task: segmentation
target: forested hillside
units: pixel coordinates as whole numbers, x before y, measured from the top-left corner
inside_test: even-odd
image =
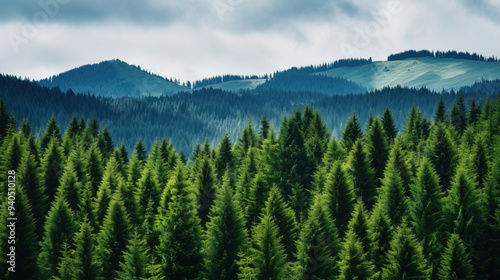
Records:
[[[413,89],[398,87],[381,89],[365,94],[328,97],[323,94],[306,91],[284,91],[261,89],[254,91],[240,91],[239,94],[210,88],[181,93],[171,96],[131,98],[113,98],[84,94],[76,94],[72,91],[64,92],[56,88],[50,89],[29,81],[0,75],[0,97],[20,123],[25,118],[32,125],[34,135],[42,136],[47,121],[53,115],[61,127],[67,127],[73,117],[89,121],[95,118],[101,128],[106,128],[117,145],[123,142],[128,149],[132,149],[139,138],[143,140],[147,151],[151,151],[154,142],[166,138],[171,140],[176,149],[190,155],[197,142],[203,143],[206,137],[211,145],[217,145],[226,131],[232,139],[236,139],[251,118],[254,129],[263,114],[271,125],[278,129],[284,114],[290,115],[294,109],[302,110],[306,103],[319,110],[328,128],[337,138],[341,132],[348,118],[356,111],[362,122],[362,127],[365,128],[370,114],[382,116],[386,107],[391,108],[396,126],[399,130],[403,129],[412,104],[419,107],[423,117],[429,120],[433,113],[436,102],[442,97],[448,111],[458,95],[454,92],[435,93],[426,89]],[[463,93],[464,100],[468,104],[474,99],[476,103],[483,104],[492,92],[484,93],[475,90]],[[483,85],[488,85],[489,81],[483,81]]]
[[[16,273],[0,274],[1,279],[371,279],[497,279],[500,270],[500,98],[488,99],[482,107],[475,101],[468,103],[461,94],[447,111],[444,100],[451,97],[447,93],[435,102],[428,100],[432,93],[423,96],[433,111],[424,119],[421,108],[411,106],[403,129],[397,129],[392,102],[380,117],[360,118],[353,114],[343,128],[340,138],[332,137],[324,119],[329,117],[308,106],[282,117],[281,125],[273,128],[264,117],[258,127],[244,126],[237,139],[221,132],[219,145],[199,144],[188,162],[167,139],[159,139],[148,153],[138,133],[134,150],[119,145],[96,119],[50,119],[41,137],[36,137],[30,124],[11,115],[13,108],[0,101],[0,182],[5,187],[1,189],[0,235],[5,241],[10,233],[8,218],[16,217],[15,245],[0,243],[0,267],[7,272],[9,254],[15,251]],[[60,103],[78,100],[82,107],[91,99],[102,111],[111,106],[113,99],[62,94]],[[411,93],[410,89],[387,89],[365,95],[368,99],[379,94]],[[162,99],[149,98],[146,103],[161,106]],[[250,95],[229,95],[232,103]],[[17,81],[21,85],[41,90],[30,83]],[[145,100],[125,99],[120,102],[141,102]],[[168,102],[188,97],[179,95]]]

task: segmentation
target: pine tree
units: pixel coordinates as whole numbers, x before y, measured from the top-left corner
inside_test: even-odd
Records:
[[[250,117],[248,123],[243,129],[242,134],[240,138],[238,138],[238,140],[236,144],[236,151],[237,156],[241,162],[247,155],[247,153],[251,147],[256,147],[257,145],[257,140],[258,142],[257,136],[252,126],[251,119]]]
[[[261,213],[263,209],[262,205],[264,205],[268,198],[269,190],[269,186],[265,179],[264,175],[259,172],[251,182],[250,186],[248,204],[247,219],[247,223],[249,230],[258,220],[258,218]]]
[[[72,118],[65,132],[64,138],[66,138],[72,142],[76,139],[75,138],[79,133],[80,129],[78,121],[75,114]]]
[[[380,187],[382,178],[384,174],[384,170],[389,154],[389,149],[387,141],[387,137],[381,123],[378,119],[374,119],[370,128],[365,135],[366,139],[366,144],[368,152],[368,157],[374,172],[375,183],[377,187]]]
[[[381,119],[384,130],[385,131],[388,138],[389,142],[392,142],[393,140],[397,135],[398,131],[394,120],[391,112],[387,106],[384,111],[382,119]]]
[[[0,209],[0,240],[3,240],[0,244],[0,267],[2,270],[2,279],[39,279],[39,269],[37,266],[37,255],[38,251],[37,238],[35,231],[35,222],[29,202],[25,190],[27,186],[24,182],[19,180],[13,191],[9,190],[6,194],[10,195],[14,192],[15,200],[9,200],[7,195],[5,195]],[[14,263],[9,263],[12,259],[11,255],[14,255]],[[11,218],[16,218],[15,221],[7,220]],[[13,266],[14,272],[8,269]],[[12,247],[16,249],[12,252]],[[14,236],[11,234],[14,230]]]
[[[339,249],[339,244],[337,235],[337,231],[328,210],[324,205],[323,197],[318,195],[314,198],[314,202],[309,212],[308,219],[304,222],[297,245],[297,261],[295,265],[294,276],[295,279],[331,279],[332,276],[337,274],[337,266],[336,262]]]
[[[104,219],[111,201],[113,192],[118,189],[119,189],[119,185],[124,183],[119,171],[118,170],[117,165],[113,158],[108,162],[105,170],[101,184],[100,184],[95,202],[95,207],[97,218],[98,223],[101,223]]]
[[[238,262],[240,259],[239,252],[246,247],[246,233],[244,227],[244,219],[238,201],[234,199],[233,193],[229,185],[229,181],[225,179],[224,183],[218,190],[214,204],[210,211],[210,219],[205,233],[203,247],[201,251],[204,258],[204,269],[202,273],[202,278],[212,280],[236,279],[238,271]]]
[[[469,177],[467,172],[463,166],[458,168],[450,190],[444,202],[444,210],[449,232],[453,232],[459,234],[463,241],[472,249],[477,249],[476,245],[481,239],[485,216],[484,205],[482,196],[476,188],[474,184]],[[476,252],[472,252],[474,257]]]
[[[400,224],[403,218],[406,214],[407,206],[407,199],[405,195],[405,191],[402,186],[402,182],[396,169],[390,168],[385,170],[385,176],[382,181],[382,185],[378,192],[377,204],[376,207],[384,207],[392,222],[396,226]]]
[[[268,138],[268,133],[270,129],[270,127],[265,115],[266,114],[263,114],[260,123],[259,139],[261,143],[266,139]]]
[[[431,263],[435,267],[439,258],[439,253],[441,250],[442,230],[442,226],[444,222],[442,204],[442,196],[438,178],[428,159],[424,158],[419,167],[414,183],[411,187],[411,198],[409,201],[409,215],[414,232],[417,238],[421,241],[423,248],[423,252]]]
[[[408,161],[406,152],[402,148],[399,138],[397,138],[394,143],[390,152],[388,162],[385,170],[392,169],[396,169],[400,177],[402,184],[404,190],[407,196],[410,196],[410,186],[412,178],[412,170],[410,167],[411,163]]]
[[[148,248],[146,247],[145,240],[135,231],[127,246],[127,250],[125,252],[123,257],[124,261],[120,263],[121,271],[118,273],[121,279],[142,279],[146,278],[147,272],[146,267],[147,269],[148,255]]]
[[[120,149],[119,147],[121,157],[125,165],[126,164],[127,164],[129,159],[128,155],[128,151],[124,143],[125,142],[121,142]]]
[[[455,103],[454,103],[450,113],[450,117],[451,123],[455,128],[456,131],[460,134],[464,131],[467,125],[467,112],[464,99],[461,92],[460,92],[458,98]]]
[[[2,100],[4,99],[0,99],[0,143],[2,143],[2,142],[7,135],[8,133],[9,127],[9,123],[10,117],[8,112],[4,101]]]
[[[234,164],[233,160],[233,156],[231,150],[231,143],[229,138],[228,133],[226,133],[221,141],[221,142],[217,151],[215,162],[215,165],[218,179],[220,179],[225,172],[229,169],[230,170]]]
[[[280,243],[281,239],[279,235],[278,230],[271,217],[267,215],[263,215],[260,220],[254,231],[247,254],[240,262],[240,270],[239,279],[265,279],[274,280],[283,279],[287,270],[286,256],[284,252],[283,245]]]
[[[481,109],[480,104],[476,103],[477,102],[473,99],[470,104],[468,118],[467,118],[470,125],[475,125],[477,122],[481,117]]]
[[[469,256],[466,252],[465,245],[460,238],[458,234],[451,234],[446,248],[443,254],[441,262],[441,267],[439,271],[439,279],[443,279],[450,280],[474,279],[473,268],[470,262]]]
[[[314,174],[313,183],[316,192],[322,192],[327,178],[327,175],[330,171],[335,161],[345,158],[345,152],[338,141],[333,137],[332,137],[328,143],[327,147],[325,152],[321,163]]]
[[[71,241],[76,230],[76,226],[74,221],[73,214],[69,208],[68,203],[61,197],[56,197],[46,218],[44,236],[41,243],[41,251],[38,257],[38,265],[42,273],[42,279],[49,279],[53,276],[58,276],[58,266],[62,255],[63,243]]]
[[[113,151],[114,147],[113,141],[109,131],[107,127],[106,127],[101,131],[100,131],[97,137],[97,140],[99,148],[103,156],[106,160],[109,159],[110,156]]]
[[[52,138],[49,143],[45,151],[44,157],[41,163],[41,174],[43,174],[43,179],[46,190],[46,194],[48,198],[48,201],[52,201],[59,185],[59,180],[61,175],[63,171],[63,150],[60,146],[59,142],[56,138]]]
[[[363,247],[357,236],[355,235],[353,231],[349,231],[346,235],[345,240],[342,245],[342,249],[339,255],[340,262],[339,263],[339,279],[347,280],[352,279],[377,279],[379,274],[375,272],[375,267],[370,260],[368,253],[364,251]]]
[[[216,186],[216,176],[215,171],[213,165],[211,161],[207,156],[203,156],[200,163],[199,171],[195,173],[195,177],[194,181],[195,187],[197,194],[198,214],[200,218],[200,223],[204,229],[208,221],[208,217],[209,211],[212,205],[215,198]]]
[[[72,264],[71,253],[69,247],[68,242],[64,241],[63,244],[61,252],[61,256],[60,261],[58,265],[58,275],[53,277],[52,279],[57,280],[73,280],[74,278],[72,267],[71,268]]]
[[[261,146],[261,149],[258,150],[258,160],[257,168],[260,172],[266,176],[266,181],[271,185],[275,184],[280,185],[282,166],[281,168],[281,163],[279,145],[274,138],[274,134],[272,130],[268,134],[268,138],[264,139]]]
[[[385,258],[390,247],[390,243],[392,239],[394,234],[392,225],[388,215],[383,207],[375,207],[372,212],[370,218],[368,222],[368,233],[370,237],[371,241],[370,248],[370,254],[377,271],[381,272],[387,258]]]
[[[139,180],[136,192],[136,202],[140,213],[140,217],[144,216],[144,211],[146,208],[149,200],[153,201],[153,209],[159,206],[161,196],[161,192],[154,174],[150,171],[148,167],[143,170],[141,179]]]
[[[145,164],[147,157],[146,149],[143,143],[142,139],[139,139],[136,144],[134,148],[133,154],[135,154],[138,160]]]
[[[404,130],[403,137],[406,148],[407,146],[410,150],[415,151],[417,150],[420,144],[420,141],[422,137],[422,121],[421,112],[419,108],[417,108],[413,105],[410,112],[407,123]]]
[[[279,236],[284,247],[285,252],[289,260],[295,259],[296,249],[295,241],[298,236],[298,229],[294,213],[282,196],[278,188],[274,185],[269,192],[269,196],[265,204],[264,215],[271,217],[277,227]]]
[[[371,243],[369,232],[368,223],[368,215],[363,202],[360,199],[356,204],[350,220],[348,224],[347,231],[352,231],[359,239],[363,247],[363,249],[366,253],[370,249]]]
[[[376,191],[376,186],[374,180],[374,173],[369,160],[367,153],[364,148],[361,140],[358,140],[354,145],[349,155],[348,162],[348,167],[349,175],[351,176],[355,190],[358,196],[362,198],[365,204],[369,207],[373,205],[375,197]]]
[[[74,213],[79,210],[79,208],[82,202],[81,192],[82,184],[78,182],[74,166],[72,161],[69,161],[66,165],[62,176],[60,180],[60,185],[57,192],[57,195],[63,197],[68,204],[70,210]]]
[[[48,146],[52,138],[56,138],[59,141],[61,141],[61,136],[59,127],[55,119],[54,114],[53,114],[50,119],[46,126],[46,129],[41,139],[41,146],[42,150],[45,150]]]
[[[92,143],[89,149],[85,156],[84,163],[86,173],[89,179],[90,187],[92,193],[92,197],[96,195],[103,176],[102,156],[96,142]]]
[[[42,183],[42,179],[36,158],[31,152],[31,150],[27,150],[22,158],[21,163],[16,173],[18,182],[24,186],[24,192],[25,192],[32,211],[33,216],[36,225],[35,230],[37,236],[41,236],[43,229],[43,224],[47,210],[47,198],[45,194],[45,189]]]
[[[325,191],[326,197],[325,202],[328,207],[333,218],[338,228],[339,234],[342,238],[346,230],[348,223],[351,217],[351,214],[354,209],[355,201],[355,194],[352,186],[348,180],[346,173],[343,169],[341,164],[337,161],[334,165],[328,175],[325,186]]]
[[[406,222],[403,222],[391,242],[390,250],[387,255],[387,263],[383,270],[382,279],[430,279],[430,270],[423,255],[421,246],[412,233],[410,228],[407,227]]]
[[[114,196],[110,204],[103,224],[97,238],[97,249],[98,260],[102,265],[102,277],[109,279],[113,277],[113,274],[120,270],[120,262],[124,261],[123,250],[128,243],[130,236],[130,229],[129,220],[121,198],[117,192]]]
[[[489,168],[489,160],[487,148],[484,142],[483,137],[477,136],[475,144],[473,149],[472,160],[472,171],[476,176],[477,187],[480,189],[483,189],[486,182]]]
[[[326,126],[317,109],[313,114],[312,120],[310,122],[308,126],[304,126],[304,135],[305,143],[307,154],[311,160],[313,167],[311,168],[316,169],[316,167],[321,161],[325,152],[327,147],[328,139],[329,134]]]
[[[455,172],[457,156],[456,150],[450,134],[443,123],[436,123],[433,128],[429,139],[430,143],[428,144],[427,155],[433,165],[440,180],[442,191],[448,190],[450,185],[450,181]]]
[[[168,204],[168,211],[160,214],[160,243],[158,248],[161,259],[161,269],[163,276],[167,279],[196,279],[201,268],[201,258],[200,251],[201,245],[200,238],[201,232],[200,221],[196,214],[195,194],[194,190],[187,180],[187,173],[183,164],[179,160],[173,176],[169,184],[169,188],[172,194],[171,200]]]
[[[441,95],[437,105],[436,110],[434,117],[434,120],[437,124],[439,122],[443,123],[447,123],[448,119],[446,112],[444,101],[443,100]]]
[[[72,267],[74,279],[83,280],[94,280],[99,279],[100,272],[100,264],[97,257],[95,249],[95,237],[93,233],[93,229],[88,221],[84,220],[80,225],[80,229],[75,235],[74,240],[75,248],[73,254],[73,258]]]
[[[347,121],[343,131],[342,132],[341,142],[342,142],[347,151],[350,151],[351,149],[358,139],[360,139],[362,136],[361,126],[356,116],[355,111],[353,111],[353,114]]]

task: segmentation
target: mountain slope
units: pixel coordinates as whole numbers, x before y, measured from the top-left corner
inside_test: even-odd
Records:
[[[374,62],[370,64],[360,66],[336,68],[316,73],[316,74],[344,78],[371,89],[379,89],[388,86],[402,85],[409,87],[421,87],[423,86],[436,91],[455,89],[456,90],[463,86],[471,85],[483,79],[492,80],[500,78],[500,62],[486,62],[469,60],[446,58],[438,58],[427,57],[423,58],[412,58],[403,60]]]
[[[188,90],[188,88],[179,85],[169,80],[142,70],[139,67],[130,65],[120,60],[111,60],[95,64],[82,66],[38,82],[42,85],[52,87],[58,86],[65,91],[71,89],[75,92],[91,93],[102,96],[111,97],[131,96],[136,97],[148,95],[158,96],[163,95],[171,95],[184,90]]]

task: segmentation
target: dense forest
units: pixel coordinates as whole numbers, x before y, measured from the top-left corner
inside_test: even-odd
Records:
[[[124,143],[128,150],[132,150],[137,140],[141,138],[148,152],[152,151],[153,143],[165,137],[171,140],[177,151],[183,151],[188,157],[198,142],[204,142],[208,137],[209,145],[216,146],[221,140],[226,131],[231,139],[236,139],[250,120],[255,130],[260,116],[265,115],[271,126],[278,128],[285,114],[290,115],[294,109],[304,110],[306,103],[319,110],[327,127],[338,139],[341,135],[342,129],[354,110],[362,121],[362,128],[366,128],[370,113],[374,116],[382,116],[386,107],[391,109],[396,126],[400,131],[404,128],[412,105],[419,107],[423,118],[430,119],[436,104],[441,97],[446,105],[446,110],[450,110],[458,94],[452,91],[437,93],[424,88],[414,89],[399,87],[381,89],[362,94],[350,94],[339,96],[331,96],[316,92],[307,91],[305,85],[310,84],[307,79],[299,79],[295,81],[285,78],[283,83],[290,81],[296,88],[289,87],[288,90],[280,90],[278,85],[268,89],[264,86],[256,90],[248,90],[237,93],[208,88],[181,93],[171,96],[133,98],[129,97],[115,98],[76,93],[70,90],[65,92],[57,88],[48,88],[31,81],[19,79],[15,77],[0,75],[0,97],[20,122],[25,119],[31,124],[34,136],[41,136],[45,129],[46,122],[53,115],[61,127],[67,127],[74,115],[80,120],[90,121],[95,118],[100,127],[107,130],[117,144]],[[464,90],[462,94],[466,104],[474,101],[482,105],[486,103],[489,96],[500,91],[499,83],[483,81],[469,90]],[[319,91],[328,91],[327,85],[339,87],[335,91],[343,91],[342,84],[352,88],[353,83],[340,79],[334,79],[319,76],[311,79],[327,81],[316,85]],[[484,92],[485,87],[490,90]]]
[[[16,119],[4,102],[0,100],[0,182],[5,187],[1,189],[0,239],[5,241],[12,235],[9,218],[15,217],[15,244],[0,243],[1,279],[378,279],[496,279],[500,272],[500,98],[485,100],[483,107],[473,99],[468,103],[462,94],[452,103],[450,111],[445,106],[447,95],[443,94],[433,105],[432,119],[423,117],[421,108],[412,106],[403,129],[397,129],[392,107],[385,108],[380,118],[372,114],[366,121],[353,113],[344,126],[340,138],[332,137],[321,112],[308,106],[284,116],[276,129],[262,116],[258,130],[248,123],[235,139],[223,133],[217,147],[206,143],[196,145],[189,160],[175,149],[170,141],[161,138],[148,153],[142,140],[138,139],[132,151],[124,145],[116,146],[108,130],[100,126],[98,120],[70,118],[64,128],[52,116],[40,137],[36,137],[29,122]],[[111,103],[96,101],[105,99],[75,95],[70,98],[91,99],[104,109]],[[15,252],[15,273],[9,272],[11,254]]]

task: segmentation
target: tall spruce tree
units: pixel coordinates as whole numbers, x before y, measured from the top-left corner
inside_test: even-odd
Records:
[[[55,119],[54,114],[53,114],[50,119],[46,126],[46,129],[42,137],[40,142],[42,150],[46,149],[48,146],[52,138],[56,138],[59,141],[61,141],[61,135],[59,127]]]
[[[100,268],[100,264],[97,257],[95,249],[96,245],[95,236],[93,233],[93,229],[88,221],[84,220],[80,225],[79,231],[75,234],[74,241],[74,246],[75,248],[72,254],[72,263],[73,279],[78,280],[98,280],[101,273]]]
[[[451,125],[453,125],[456,131],[460,134],[464,131],[467,125],[467,112],[465,102],[462,93],[460,92],[458,98],[455,103],[454,103],[452,108],[450,114]]]
[[[62,174],[60,181],[60,185],[57,191],[57,195],[63,197],[68,203],[70,210],[74,213],[79,210],[79,208],[82,202],[82,191],[81,193],[82,186],[81,182],[79,182],[77,178],[76,173],[74,166],[73,161],[69,161],[64,168],[63,176]]]
[[[369,254],[365,251],[360,241],[354,232],[352,230],[347,233],[344,241],[342,244],[342,249],[339,256],[339,275],[338,279],[348,280],[353,279],[377,279],[379,274],[375,272],[375,267],[370,260]]]
[[[384,170],[389,154],[389,147],[387,141],[387,137],[381,123],[378,119],[374,119],[370,128],[365,135],[366,139],[366,143],[368,154],[369,160],[374,171],[375,185],[380,188],[382,178],[384,174]]]
[[[234,158],[231,149],[231,143],[229,138],[228,133],[226,133],[220,143],[217,152],[215,161],[215,165],[217,172],[218,179],[222,178],[223,174],[228,170],[230,170],[234,165],[234,161],[233,163]]]
[[[458,234],[451,234],[447,245],[442,257],[441,264],[439,271],[439,279],[453,280],[474,279],[473,268],[469,256],[466,252],[466,246],[460,238]]]
[[[430,279],[430,271],[426,260],[423,255],[421,246],[412,233],[410,228],[403,222],[391,242],[391,248],[387,255],[387,263],[383,270],[381,279]]]
[[[38,256],[38,265],[41,271],[42,275],[41,279],[49,279],[54,276],[58,276],[58,266],[62,256],[63,243],[71,241],[76,230],[76,226],[74,220],[73,215],[67,203],[63,197],[56,197],[46,218],[44,236],[41,243],[41,250]]]
[[[389,252],[390,244],[394,234],[392,225],[389,217],[383,207],[375,207],[372,212],[370,218],[368,222],[368,231],[371,241],[370,248],[370,252],[371,258],[376,268],[376,272],[381,272],[384,264],[386,263],[386,257],[388,250]]]
[[[168,211],[160,214],[160,243],[158,248],[161,259],[161,267],[162,275],[167,279],[196,279],[201,269],[201,257],[200,252],[201,244],[200,240],[201,232],[200,221],[196,212],[195,192],[192,186],[188,184],[187,172],[182,162],[179,160],[169,185],[170,190],[172,194],[171,200],[168,204]]]
[[[427,156],[433,165],[440,180],[443,192],[449,189],[451,179],[455,172],[457,157],[456,149],[450,134],[445,125],[441,123],[436,123],[432,129],[429,139],[430,142],[427,146]]]
[[[381,207],[385,208],[393,224],[397,226],[401,223],[403,218],[407,213],[407,199],[402,184],[401,179],[396,169],[394,168],[388,168],[385,172],[385,176],[382,182],[382,187],[378,190],[377,205],[374,207]]]
[[[391,112],[387,106],[383,114],[382,119],[381,119],[384,130],[385,131],[388,138],[389,142],[392,142],[397,135],[398,131],[393,117]]]
[[[103,174],[102,155],[98,147],[96,141],[90,145],[90,147],[85,156],[84,161],[85,170],[88,177],[91,191],[93,196],[97,195],[98,188],[101,182]]]
[[[148,249],[145,243],[145,240],[140,236],[136,230],[130,239],[124,254],[123,260],[120,264],[121,271],[117,273],[120,277],[120,279],[145,279],[147,275]]]
[[[376,192],[376,186],[374,180],[374,172],[371,166],[367,153],[364,148],[362,141],[358,140],[354,145],[349,155],[348,161],[349,171],[349,175],[351,176],[356,193],[364,202],[369,208],[374,204]]]
[[[316,195],[312,206],[308,215],[308,219],[304,222],[297,245],[297,261],[294,270],[294,279],[331,279],[332,276],[337,274],[337,256],[340,248],[336,229],[328,209],[324,205],[323,197],[320,195]]]
[[[213,206],[210,210],[210,220],[207,225],[207,229],[205,233],[202,251],[204,266],[202,274],[202,279],[215,280],[236,279],[238,271],[238,261],[241,259],[239,254],[246,246],[247,238],[244,226],[244,220],[242,212],[238,202],[234,197],[228,178],[224,178],[224,184],[218,189],[215,201]]]
[[[328,175],[325,186],[325,191],[326,197],[325,201],[338,228],[339,236],[343,237],[346,231],[349,220],[350,222],[351,215],[354,209],[355,201],[355,196],[353,188],[347,177],[346,173],[343,169],[341,163],[337,161],[334,165]]]
[[[45,187],[47,198],[48,196],[48,201],[52,201],[54,197],[60,182],[60,177],[62,174],[64,165],[63,150],[60,145],[58,139],[54,137],[50,141],[45,151],[45,154],[41,162],[41,172],[43,175],[43,179]]]
[[[436,111],[435,110],[434,120],[437,124],[439,122],[443,123],[446,123],[448,120],[444,102],[442,98],[442,96],[440,96],[440,98],[437,104]]]
[[[111,279],[120,269],[120,262],[124,262],[124,254],[123,250],[127,245],[131,235],[129,219],[119,193],[116,193],[111,201],[103,223],[97,237],[97,248],[96,248],[98,260],[101,264],[102,270],[102,277],[106,279]]]
[[[347,121],[343,131],[342,132],[341,142],[342,142],[347,151],[350,151],[353,146],[356,142],[359,139],[363,136],[362,133],[361,126],[356,115],[354,110],[352,115]]]
[[[287,272],[287,266],[286,257],[277,228],[274,223],[272,218],[268,215],[263,215],[255,228],[251,239],[249,248],[246,254],[239,263],[241,272],[239,275],[239,279],[261,279],[276,280],[283,279]]]
[[[217,180],[214,168],[212,162],[208,156],[203,156],[203,157],[198,168],[198,172],[195,173],[194,184],[197,197],[198,210],[197,212],[200,218],[200,223],[204,229],[209,219],[209,211],[212,205],[215,198],[216,188],[216,180]]]

